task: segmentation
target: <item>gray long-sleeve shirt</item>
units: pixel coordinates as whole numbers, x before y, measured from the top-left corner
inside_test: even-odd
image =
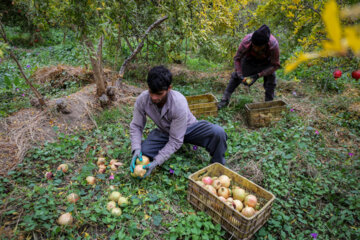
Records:
[[[160,130],[169,134],[169,141],[159,152],[157,156],[152,159],[160,165],[165,162],[168,158],[182,146],[187,127],[198,121],[194,117],[189,108],[186,98],[179,92],[171,89],[168,94],[167,100],[160,112],[158,106],[151,101],[149,92],[146,90],[140,94],[136,101],[133,113],[133,118],[130,127],[130,131],[132,150],[141,149],[141,143],[142,135],[146,122],[146,116],[150,117]]]

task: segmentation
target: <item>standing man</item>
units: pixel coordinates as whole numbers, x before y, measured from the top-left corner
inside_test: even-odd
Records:
[[[272,101],[274,98],[274,93],[276,85],[276,80],[275,71],[280,68],[279,53],[279,47],[278,42],[274,36],[270,34],[270,28],[266,25],[262,25],[258,30],[245,36],[240,45],[234,58],[235,66],[235,72],[232,73],[231,78],[221,100],[218,105],[218,110],[228,105],[231,95],[241,82],[245,85],[250,87],[259,77],[264,77],[265,101]]]
[[[142,154],[148,156],[153,162],[143,167],[147,171],[144,177],[148,176],[156,167],[162,164],[185,143],[188,143],[200,146],[205,147],[212,157],[211,162],[218,162],[225,165],[225,152],[227,148],[226,140],[227,136],[223,128],[204,120],[198,121],[190,111],[186,98],[179,92],[171,89],[172,75],[169,70],[162,66],[158,66],[151,69],[148,74],[147,81],[149,89],[141,93],[137,99],[135,104],[132,121],[130,125],[130,131],[132,151],[133,156],[130,168],[133,173],[137,157],[142,161]],[[145,141],[141,143],[143,130],[145,126],[147,115],[156,124],[158,128],[152,130]]]

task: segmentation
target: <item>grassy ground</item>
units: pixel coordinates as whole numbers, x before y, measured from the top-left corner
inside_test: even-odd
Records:
[[[208,165],[210,158],[204,149],[193,150],[193,146],[185,145],[148,179],[140,181],[129,176],[130,149],[129,128],[132,112],[132,105],[126,105],[122,108],[105,110],[96,117],[97,128],[68,135],[58,133],[58,141],[33,149],[28,153],[24,161],[5,177],[0,179],[0,224],[0,235],[2,239],[23,239],[27,238],[56,239],[221,239],[225,233],[206,214],[196,213],[186,200],[188,175]],[[263,100],[261,80],[247,94],[241,87],[235,92],[229,107],[220,111],[219,116],[207,119],[222,126],[228,134],[227,166],[254,181],[275,195],[277,199],[273,205],[271,218],[256,235],[254,239],[311,239],[311,233],[317,233],[319,239],[360,239],[359,221],[360,209],[359,193],[360,185],[360,155],[358,151],[360,143],[360,121],[356,111],[350,111],[349,107],[359,102],[359,85],[346,76],[339,82],[328,81],[336,87],[332,90],[316,82],[317,78],[328,79],[316,67],[308,69],[301,69],[291,75],[285,75],[279,70],[279,84],[277,96],[289,102],[289,111],[283,113],[283,119],[274,126],[253,130],[248,129],[244,123],[243,110],[246,103]],[[197,60],[188,68],[182,66],[183,71],[174,76],[174,88],[188,95],[212,92],[219,98],[226,85],[231,69],[216,68],[218,72],[208,71],[215,68],[210,64],[206,72],[196,70]],[[123,214],[119,217],[112,216],[106,209],[110,185],[115,185],[122,194],[130,199],[130,205],[122,208]],[[96,173],[96,159],[102,156],[108,160],[115,158],[123,163],[113,179],[109,179],[110,169],[104,174]],[[144,68],[130,70],[125,77],[128,83],[144,86]],[[75,219],[73,226],[61,227],[55,222],[63,212],[71,212]],[[26,98],[11,105],[2,103],[4,116],[27,105]],[[66,196],[73,191],[81,196],[76,205],[66,202]],[[53,55],[57,57],[66,49],[61,47],[45,48],[41,54],[50,54],[58,48]],[[35,49],[29,52],[31,58],[23,59],[23,63],[34,64],[38,60]],[[98,181],[95,186],[86,185],[86,176],[96,174]],[[60,163],[68,163],[71,169],[65,174],[55,170]],[[53,171],[56,177],[48,182],[44,176],[45,171]],[[155,126],[150,122],[145,129],[145,135]],[[22,97],[15,89],[8,89],[6,92]],[[293,85],[290,81],[296,78],[302,82]],[[76,91],[77,86],[73,86],[71,92]],[[57,96],[48,93],[49,97]],[[7,63],[6,68],[12,67]]]

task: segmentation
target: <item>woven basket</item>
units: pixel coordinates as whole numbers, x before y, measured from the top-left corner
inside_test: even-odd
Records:
[[[217,106],[217,102],[218,102],[216,98],[213,94],[209,93],[207,94],[191,96],[186,96],[186,98],[188,102],[189,107],[191,111],[196,118],[211,116],[217,116],[217,110],[218,112]]]
[[[286,110],[287,106],[286,102],[282,100],[278,100],[276,101],[272,101],[256,103],[245,104],[245,109],[247,122],[248,126],[253,128],[264,127],[269,126],[272,122],[276,122],[280,120],[282,117],[281,113]]]
[[[214,221],[222,226],[233,239],[243,239],[248,240],[263,226],[270,217],[271,209],[275,196],[261,187],[242,176],[218,163],[214,163],[196,172],[189,176],[189,182],[187,199],[194,207],[196,209],[204,212],[211,216]],[[253,216],[249,218],[241,214],[233,208],[229,206],[207,190],[195,182],[205,176],[219,176],[224,174],[227,175],[231,180],[231,184],[239,186],[257,197],[263,207]]]

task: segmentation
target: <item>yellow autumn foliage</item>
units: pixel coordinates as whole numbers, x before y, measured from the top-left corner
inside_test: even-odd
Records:
[[[322,17],[325,27],[328,39],[328,40],[322,42],[322,49],[317,52],[301,53],[296,59],[289,62],[285,67],[285,72],[289,72],[293,70],[300,64],[309,60],[322,57],[337,56],[342,56],[346,55],[350,51],[355,55],[360,57],[360,26],[351,26],[341,27],[340,16],[350,16],[354,16],[348,8],[341,12],[341,15],[335,0],[331,0],[326,4],[322,13]],[[360,8],[360,3],[353,8],[356,13]]]

